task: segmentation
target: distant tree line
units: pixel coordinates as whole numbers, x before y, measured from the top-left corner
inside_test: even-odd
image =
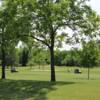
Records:
[[[55,50],[55,65],[58,66],[81,66],[85,67],[92,66],[100,66],[100,48],[99,43],[95,43],[94,41],[89,41],[91,42],[85,43],[83,44],[83,48],[81,49],[73,48],[69,50],[62,50],[64,51],[59,50]],[[10,53],[6,54],[6,65],[11,66],[11,65],[20,66],[29,66],[42,65],[46,65],[50,64],[50,55],[48,50],[41,48],[30,48],[33,50],[29,50],[28,46],[23,48],[15,48],[12,55],[12,53]],[[0,59],[1,57],[1,51],[0,53]]]

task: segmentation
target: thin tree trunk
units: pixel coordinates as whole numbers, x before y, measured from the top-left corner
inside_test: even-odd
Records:
[[[51,62],[51,82],[55,82],[56,80],[55,76],[55,72],[54,59],[54,48],[52,47],[50,48],[50,52],[51,60],[50,58]]]
[[[90,68],[88,66],[88,81],[90,78]]]
[[[5,43],[4,38],[4,28],[2,28],[2,36],[1,34],[2,38],[1,48],[2,58],[2,72],[1,79],[5,79],[5,65],[6,67],[5,60],[5,52],[4,45],[5,45],[4,41]]]
[[[5,62],[5,52],[3,47],[1,48],[2,50],[2,74],[1,79],[5,79],[5,65],[6,67]]]

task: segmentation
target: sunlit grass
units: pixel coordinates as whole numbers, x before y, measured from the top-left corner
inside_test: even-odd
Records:
[[[100,100],[100,94],[99,96],[100,91],[99,86],[100,88],[100,68],[94,68],[90,70],[90,80],[87,79],[87,69],[83,68],[79,68],[82,72],[82,74],[74,74],[74,69],[77,67],[56,67],[56,78],[57,82],[55,83],[51,83],[50,80],[50,67],[48,66],[41,66],[40,70],[38,66],[32,67],[34,68],[28,67],[21,68],[19,67],[15,69],[19,71],[15,73],[11,73],[10,70],[11,69],[6,69],[6,76],[7,80],[0,80],[0,100]],[[0,72],[1,74],[1,70]]]

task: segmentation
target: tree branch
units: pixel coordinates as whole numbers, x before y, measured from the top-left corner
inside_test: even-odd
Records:
[[[35,39],[36,39],[36,40],[41,42],[47,46],[50,47],[50,45],[46,42],[34,36],[30,36]]]
[[[50,45],[46,42],[45,41],[38,38],[32,35],[18,35],[21,36],[33,38],[38,41],[41,42],[50,48]]]
[[[67,23],[60,23],[62,24],[58,24],[58,25],[54,30],[55,33],[59,27],[67,26],[71,25]]]

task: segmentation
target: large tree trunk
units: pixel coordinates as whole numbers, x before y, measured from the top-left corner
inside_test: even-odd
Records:
[[[55,76],[55,72],[54,59],[54,48],[52,47],[50,48],[50,52],[51,60],[50,58],[51,62],[51,82],[55,82],[56,80]]]
[[[5,79],[5,65],[6,67],[5,62],[5,51],[3,47],[1,48],[2,50],[2,74],[1,78],[4,79]]]

